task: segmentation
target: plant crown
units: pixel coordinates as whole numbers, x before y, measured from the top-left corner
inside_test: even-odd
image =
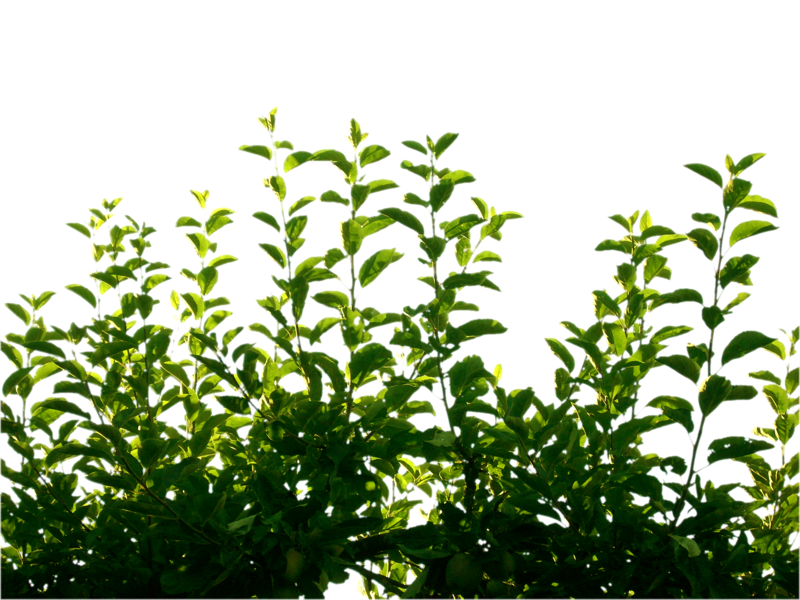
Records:
[[[180,270],[197,288],[168,296],[187,331],[148,322],[170,266],[150,259],[148,238],[155,230],[126,216],[128,224],[108,226],[120,198],[93,209],[88,224],[67,224],[92,242],[94,290],[77,283],[66,287],[97,310],[89,325],[47,326],[41,313],[55,292],[21,297],[26,304],[5,304],[28,329],[8,334],[0,346],[15,370],[3,382],[2,431],[23,461],[19,470],[1,466],[15,497],[2,494],[2,592],[4,596],[137,597],[322,597],[328,586],[357,573],[367,596],[438,597],[461,593],[514,597],[798,597],[797,557],[790,538],[798,529],[798,456],[784,453],[798,423],[798,368],[788,367],[799,338],[798,327],[787,334],[789,344],[754,330],[742,331],[721,349],[714,334],[749,293],[721,302],[725,291],[750,285],[756,255],[726,256],[750,237],[777,229],[769,220],[731,220],[752,211],[777,219],[775,204],[755,194],[740,175],[765,155],[726,160],[728,181],[708,165],[685,165],[721,188],[720,214],[693,213],[699,227],[683,234],[654,223],[649,213],[610,217],[625,233],[596,247],[624,256],[613,277],[621,292],[593,291],[595,322],[584,329],[564,320],[569,338],[545,340],[563,365],[555,371],[555,402],[545,403],[530,389],[504,390],[499,365],[490,372],[476,350],[478,338],[507,332],[497,319],[465,317],[479,308],[467,300],[472,287],[500,291],[487,267],[503,259],[489,248],[521,214],[497,209],[472,196],[472,210],[448,220],[441,216],[475,177],[439,164],[458,134],[402,142],[411,157],[399,166],[423,179],[424,191],[404,193],[402,209],[383,200],[397,183],[368,177],[371,165],[391,155],[384,146],[369,143],[356,120],[350,122],[351,159],[339,150],[295,151],[290,141],[275,141],[276,109],[261,121],[270,143],[240,147],[275,168],[264,184],[276,200],[252,216],[265,226],[261,248],[278,267],[274,294],[258,300],[267,321],[248,326],[264,343],[239,341],[243,327],[222,331],[231,301],[212,292],[233,256],[219,253],[213,235],[232,223],[233,209],[209,207],[209,191],[190,193],[203,212],[177,220],[200,260],[195,270]],[[752,430],[759,440],[735,436],[711,441],[707,457],[697,454],[704,427],[722,402],[755,400],[760,394],[727,364],[761,348],[787,361],[783,377],[766,370],[751,373],[776,415],[773,424]],[[414,238],[429,301],[392,313],[356,302],[366,286],[404,285],[384,274],[405,254],[380,245],[382,229],[399,224]],[[689,240],[715,268],[713,298],[686,287],[662,293],[653,285],[673,277],[666,255],[670,246]],[[342,188],[291,200],[285,178],[311,161],[329,163],[344,176]],[[311,250],[302,236],[316,202],[341,204],[340,247]],[[735,484],[716,487],[697,473],[703,461],[737,460],[753,475],[747,503],[731,498]],[[678,456],[641,455],[642,435],[662,427],[681,428],[694,436],[690,465]],[[647,373],[664,366],[699,386],[696,399],[661,394],[643,404],[638,392]],[[677,303],[695,303],[705,331],[681,349],[671,339],[694,332],[691,326],[648,327],[649,314]],[[423,526],[408,525],[415,489],[436,498]],[[444,410],[448,427],[416,428],[414,415]],[[184,424],[175,429],[159,418],[168,410],[184,411]],[[759,453],[779,444],[782,463],[773,468]],[[100,303],[109,290],[117,291],[118,309],[104,314]],[[102,488],[78,494],[78,471]],[[314,324],[305,319],[311,302],[329,313]],[[51,397],[29,401],[56,377]],[[594,403],[579,402],[576,394],[590,388]],[[661,482],[656,472],[678,476],[680,482]],[[85,443],[71,438],[79,428],[89,431]],[[35,442],[33,431],[43,432],[48,442]]]

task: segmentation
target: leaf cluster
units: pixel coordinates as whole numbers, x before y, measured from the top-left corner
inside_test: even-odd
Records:
[[[2,498],[3,596],[130,597],[318,597],[356,572],[367,595],[390,593],[406,598],[464,595],[523,597],[740,597],[797,595],[797,554],[789,543],[797,528],[797,453],[786,460],[785,449],[797,427],[798,368],[788,368],[800,335],[796,327],[784,342],[751,329],[738,333],[720,353],[721,368],[760,348],[787,362],[784,378],[766,370],[750,373],[777,416],[771,427],[753,430],[760,439],[728,437],[712,441],[706,461],[740,461],[752,474],[751,503],[730,496],[736,485],[702,484],[696,459],[704,425],[723,402],[753,400],[760,392],[750,384],[712,372],[715,332],[749,295],[743,292],[723,306],[722,295],[732,284],[747,286],[758,258],[748,254],[723,260],[724,249],[776,228],[767,221],[744,221],[726,235],[731,214],[740,208],[778,217],[772,201],[749,194],[751,185],[737,177],[764,155],[728,160],[729,184],[710,166],[686,165],[722,188],[722,214],[694,213],[693,220],[710,227],[683,233],[653,223],[649,213],[610,217],[625,230],[622,239],[603,241],[596,249],[625,255],[614,274],[618,292],[593,291],[596,322],[583,329],[565,320],[570,337],[545,341],[562,364],[555,372],[555,402],[546,403],[531,389],[501,388],[502,367],[487,368],[474,340],[507,332],[499,320],[463,317],[480,309],[466,298],[475,286],[500,291],[481,263],[503,261],[488,245],[498,242],[519,212],[499,212],[478,196],[464,203],[460,186],[476,180],[468,171],[444,168],[438,162],[459,135],[402,143],[425,158],[421,165],[404,159],[399,167],[421,177],[425,192],[402,194],[403,208],[378,200],[400,186],[388,179],[366,179],[372,165],[391,156],[385,146],[363,144],[368,134],[352,119],[349,134],[353,160],[338,150],[296,151],[289,141],[274,141],[277,109],[261,119],[271,143],[239,148],[274,165],[275,174],[262,180],[272,204],[253,215],[270,237],[258,243],[274,265],[274,294],[258,300],[268,322],[249,325],[258,342],[242,341],[243,326],[222,331],[232,302],[212,294],[233,256],[219,253],[212,236],[233,222],[231,208],[209,209],[209,192],[190,192],[205,216],[178,219],[200,263],[180,271],[197,289],[166,294],[181,326],[178,330],[150,322],[170,265],[144,258],[153,229],[126,216],[129,225],[106,227],[107,243],[96,238],[122,199],[102,203],[87,224],[67,224],[89,239],[97,268],[89,285],[66,286],[97,311],[90,323],[62,328],[46,325],[42,313],[53,291],[6,305],[28,329],[8,334],[0,346],[15,370],[3,382],[2,431],[23,463],[18,470],[2,464],[2,475],[15,485]],[[358,304],[358,291],[371,285],[402,289],[390,267],[407,256],[394,248],[366,249],[395,223],[407,230],[426,273],[418,279],[429,288],[429,301],[396,313]],[[673,277],[664,249],[688,239],[716,266],[713,299],[684,287],[663,293],[650,286]],[[307,210],[317,201],[341,205],[340,247],[306,252]],[[330,163],[342,175],[343,187],[292,201],[285,175],[311,162]],[[654,329],[646,323],[651,312],[693,302],[709,336],[678,351],[663,342],[695,331],[688,324]],[[690,465],[678,456],[641,455],[642,435],[664,426],[695,434]],[[696,399],[661,394],[642,405],[642,382],[651,370],[665,366],[699,386]],[[417,490],[436,500],[423,526],[408,526]],[[448,426],[421,428],[415,416],[439,410]],[[774,469],[758,453],[779,444],[782,464]],[[172,428],[159,417],[172,408],[183,414],[183,424]],[[104,294],[115,289],[119,306],[103,314]],[[101,488],[79,494],[78,473]],[[329,315],[309,323],[311,302]],[[588,387],[595,402],[580,402],[576,395]],[[663,483],[658,472],[684,479]]]

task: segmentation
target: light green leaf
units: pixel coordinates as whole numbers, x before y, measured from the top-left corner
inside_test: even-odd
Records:
[[[771,223],[764,221],[753,220],[741,223],[734,229],[729,238],[729,245],[732,246],[742,240],[759,234],[779,229]]]
[[[374,254],[363,263],[359,272],[359,281],[362,287],[365,287],[375,280],[389,265],[397,261],[405,255],[395,252],[395,249],[385,249]]]
[[[267,252],[270,257],[283,268],[285,268],[286,264],[285,256],[282,250],[276,246],[269,244],[259,244],[260,247]]]
[[[261,156],[269,160],[272,158],[272,153],[269,147],[261,145],[243,145],[239,147],[239,151],[244,151],[250,153]]]

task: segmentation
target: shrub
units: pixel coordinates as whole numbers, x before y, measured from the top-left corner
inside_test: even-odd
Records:
[[[783,597],[797,594],[797,555],[789,540],[797,528],[797,453],[786,460],[785,448],[797,425],[798,368],[787,365],[798,341],[798,327],[788,334],[789,349],[778,339],[750,330],[740,333],[720,352],[713,334],[748,294],[721,305],[721,293],[734,283],[747,286],[757,257],[746,254],[724,260],[724,247],[776,228],[769,221],[749,220],[732,227],[732,211],[746,209],[777,217],[774,203],[754,194],[739,175],[764,155],[726,160],[729,182],[704,164],[686,166],[722,188],[722,214],[692,214],[703,226],[683,234],[653,223],[649,213],[610,217],[626,231],[622,240],[604,240],[596,249],[625,255],[614,276],[622,293],[593,292],[596,322],[583,329],[567,321],[568,343],[585,354],[580,361],[555,337],[545,340],[564,366],[555,372],[556,403],[545,404],[530,388],[506,391],[478,354],[462,353],[462,346],[507,330],[495,319],[460,317],[479,308],[462,298],[475,286],[499,291],[482,263],[501,261],[483,242],[501,239],[505,225],[523,215],[497,210],[473,196],[474,211],[446,222],[439,210],[475,178],[468,172],[440,167],[438,162],[458,134],[402,144],[425,157],[422,164],[400,163],[430,186],[426,197],[405,193],[404,206],[374,210],[380,192],[399,187],[386,178],[363,182],[366,168],[390,155],[381,145],[368,145],[357,121],[349,124],[354,161],[337,150],[295,151],[290,142],[274,140],[276,110],[262,121],[271,143],[240,148],[275,163],[275,174],[263,181],[278,199],[274,211],[253,214],[274,238],[258,245],[281,267],[275,294],[257,301],[271,321],[249,326],[268,343],[236,342],[242,327],[220,332],[230,301],[211,295],[232,255],[218,254],[212,235],[232,222],[233,210],[218,207],[200,221],[188,215],[177,220],[201,260],[197,271],[180,271],[198,286],[195,293],[170,293],[170,304],[190,326],[184,334],[148,321],[170,266],[150,259],[147,238],[155,230],[128,217],[129,225],[106,227],[108,243],[95,240],[121,200],[105,201],[86,224],[68,225],[91,240],[96,263],[108,256],[111,265],[92,274],[95,292],[78,283],[66,287],[98,310],[90,325],[48,328],[41,314],[53,291],[6,305],[29,329],[7,335],[1,349],[16,369],[3,383],[3,394],[21,400],[3,403],[3,432],[24,461],[18,471],[3,464],[2,475],[13,482],[16,500],[3,493],[2,592],[6,597],[321,597],[329,585],[358,572],[368,593],[377,595],[377,585],[404,597],[441,597],[457,592],[524,597]],[[748,466],[755,485],[745,487],[753,502],[738,502],[728,494],[737,484],[716,487],[698,476],[698,445],[706,422],[722,402],[755,399],[759,391],[721,375],[712,366],[718,354],[720,367],[761,348],[787,361],[785,378],[762,370],[749,376],[767,382],[762,391],[777,415],[773,427],[753,430],[761,439],[729,437],[712,441],[708,462],[733,459]],[[366,253],[363,241],[398,222],[418,240],[430,301],[392,313],[357,304],[357,291],[372,284],[405,255],[392,248]],[[341,247],[308,253],[303,235],[315,197],[302,197],[287,207],[286,173],[315,160],[330,163],[342,172],[348,192],[326,191],[317,200],[342,205]],[[672,276],[664,249],[688,239],[716,266],[713,301],[690,288],[661,294],[650,284]],[[647,327],[648,313],[682,302],[698,302],[709,340],[675,353],[663,342],[691,331],[690,326]],[[696,401],[663,394],[646,403],[661,414],[643,415],[638,392],[647,373],[663,365],[700,386]],[[665,426],[696,432],[691,461],[639,452],[643,434]],[[412,489],[437,496],[425,525],[408,527]],[[449,427],[416,428],[413,416],[433,411],[443,405]],[[50,376],[63,376],[48,399],[27,403]],[[171,427],[158,418],[173,407],[185,412],[185,425]],[[116,289],[120,306],[110,315],[100,311],[104,293]],[[780,444],[782,464],[773,469],[758,453]],[[312,301],[330,312],[312,326],[303,322]],[[78,496],[78,471],[103,488]],[[662,483],[651,471],[685,476],[683,484]],[[191,192],[201,209],[208,210],[209,192]],[[582,387],[596,394],[593,405],[575,399]],[[333,347],[334,329],[342,335],[341,359]],[[90,432],[84,444],[72,438],[78,427]],[[33,443],[36,430],[45,433],[50,443]],[[276,156],[286,152],[282,176]],[[67,475],[61,465],[77,457]],[[330,289],[337,278],[346,292]]]

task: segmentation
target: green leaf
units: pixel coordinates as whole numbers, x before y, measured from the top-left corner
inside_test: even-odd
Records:
[[[661,248],[681,242],[689,238],[682,234],[673,234],[671,235],[661,235],[655,243],[658,248]]]
[[[667,260],[666,258],[658,254],[654,254],[647,258],[645,262],[644,275],[645,283],[649,283],[656,277],[662,277],[669,274],[669,269],[665,267]],[[669,275],[665,278],[669,279]]]
[[[2,392],[4,396],[7,396],[28,376],[29,372],[35,367],[27,367],[29,368],[20,369],[12,373],[5,381],[2,388]]]
[[[495,253],[490,251],[482,251],[472,259],[472,263],[480,262],[502,262],[501,257]]]
[[[286,187],[284,179],[280,176],[272,176],[264,181],[265,186],[270,188],[281,202],[285,199],[286,191]]]
[[[338,309],[349,306],[350,301],[344,293],[337,291],[325,291],[312,296],[315,301],[325,306]]]
[[[289,240],[294,241],[298,239],[304,230],[308,222],[308,216],[297,216],[289,220],[286,224],[286,233]]]
[[[621,316],[622,312],[619,306],[605,291],[600,290],[596,290],[593,292],[594,304],[594,312],[598,319],[602,318],[600,314],[601,310],[601,307],[604,307],[617,317]]]
[[[455,185],[474,182],[475,180],[471,173],[461,170],[456,170],[445,175],[441,177],[442,182],[443,180],[451,181]]]
[[[465,334],[467,339],[470,339],[484,335],[502,334],[508,330],[498,321],[491,319],[478,319],[469,321],[458,327],[461,332]]]
[[[711,213],[694,213],[690,216],[694,221],[711,225],[716,232],[721,226],[721,221],[719,217]]]
[[[564,364],[569,372],[573,371],[575,364],[573,356],[559,340],[552,338],[546,338],[545,340],[551,350]]]
[[[435,145],[434,152],[435,157],[438,159],[446,150],[457,138],[459,134],[450,133],[446,133],[437,140]]]
[[[448,372],[451,392],[454,397],[458,397],[475,381],[479,379],[492,379],[493,375],[485,369],[482,359],[478,356],[468,356],[453,365]]]
[[[305,206],[315,201],[317,199],[312,196],[306,196],[297,201],[293,203],[288,212],[289,216],[291,216],[296,212],[301,209]]]
[[[757,195],[749,195],[739,202],[738,207],[744,208],[765,214],[777,218],[778,216],[776,206],[769,200]]]
[[[184,300],[195,318],[197,319],[201,319],[204,313],[205,308],[205,304],[203,300],[199,295],[192,293],[180,294]]]
[[[189,190],[194,197],[202,209],[205,209],[205,205],[209,195],[209,191],[207,190],[203,192],[193,190]]]
[[[322,319],[316,324],[309,337],[309,343],[313,345],[315,343],[320,340],[320,339],[323,334],[342,321],[342,319],[338,317],[327,317]]]
[[[357,389],[373,372],[386,366],[394,360],[391,351],[380,344],[376,343],[369,343],[355,352],[349,365],[350,379]]]
[[[639,225],[640,233],[642,233],[653,226],[652,217],[647,209],[642,216]]]
[[[725,187],[723,193],[723,204],[728,211],[735,209],[741,201],[745,199],[749,193],[752,187],[751,183],[747,181],[739,179],[732,179]]]
[[[457,261],[460,267],[466,267],[472,255],[471,241],[468,235],[460,237],[455,247]]]
[[[447,223],[444,229],[444,237],[448,240],[467,233],[471,229],[484,221],[477,215],[473,214],[469,214],[457,218]]]
[[[230,255],[222,255],[213,259],[208,263],[208,267],[212,267],[217,268],[222,265],[237,261],[238,259]],[[161,281],[158,282],[161,283]]]
[[[660,409],[665,407],[675,409],[680,409],[692,412],[694,409],[691,403],[684,399],[673,396],[658,396],[646,404],[648,406]]]
[[[185,235],[190,240],[194,247],[197,254],[201,259],[205,257],[211,245],[209,241],[206,236],[201,233],[194,233]]]
[[[415,150],[423,154],[427,155],[427,151],[425,147],[419,142],[409,140],[401,142],[404,146]]]
[[[350,201],[342,197],[336,192],[332,190],[330,190],[323,193],[320,197],[320,201],[323,202],[338,203],[349,207]]]
[[[701,314],[704,322],[709,329],[716,329],[724,320],[724,315],[722,310],[716,306],[709,307],[704,307]]]
[[[715,236],[707,230],[698,228],[691,231],[686,235],[693,244],[703,252],[707,259],[712,260],[716,254],[718,247],[718,242]]]
[[[276,231],[280,232],[280,227],[278,223],[275,218],[271,215],[267,213],[263,212],[257,212],[253,214],[255,218],[273,227]]]
[[[382,215],[378,215],[370,218],[362,225],[363,234],[365,238],[385,228],[394,224],[396,222],[392,218]]]
[[[703,304],[703,299],[701,294],[695,290],[682,288],[672,292],[659,295],[654,298],[650,304],[649,311],[651,312],[661,305],[673,303],[692,302]]]
[[[681,335],[693,330],[693,328],[688,326],[665,326],[656,332],[651,339],[651,344],[657,344],[667,339]]]
[[[272,153],[269,147],[261,145],[257,145],[251,146],[247,145],[243,145],[239,147],[239,151],[244,151],[253,154],[261,156],[269,160],[273,159],[272,158]]]
[[[762,390],[774,411],[779,415],[784,414],[788,411],[789,405],[789,398],[787,392],[783,388],[778,385],[766,385]]]
[[[360,248],[364,237],[362,227],[357,221],[351,219],[340,224],[340,230],[342,238],[343,247],[346,253],[351,256],[355,255]]]
[[[442,255],[446,247],[446,240],[438,237],[423,237],[421,239],[420,247],[426,254],[431,261],[435,261]]]
[[[66,225],[80,233],[86,237],[91,239],[91,234],[88,228],[81,224],[77,223],[68,223]]]
[[[30,325],[31,319],[30,315],[21,305],[13,303],[6,303],[5,305],[13,314],[19,318],[24,322],[26,326]]]
[[[698,396],[700,408],[704,416],[710,415],[722,402],[726,400],[732,391],[732,386],[730,381],[724,377],[716,375],[712,375],[702,382]]]
[[[673,356],[657,357],[656,361],[669,367],[690,380],[695,383],[698,382],[700,374],[700,368],[697,363],[688,357],[680,355],[671,355]]]
[[[485,219],[489,216],[490,212],[487,203],[479,197],[472,197],[471,199],[473,203],[479,211],[483,219]]]
[[[286,264],[285,256],[282,250],[276,246],[269,244],[259,244],[260,247],[267,252],[270,257],[283,268],[285,268]]]
[[[400,164],[401,168],[409,171],[421,177],[426,181],[428,181],[430,177],[431,173],[431,167],[427,165],[419,164],[421,165],[413,165],[409,160],[405,160]]]
[[[182,384],[187,387],[191,387],[191,382],[183,367],[180,365],[162,358],[160,362],[161,369],[176,379]]]
[[[719,274],[720,284],[723,289],[733,282],[744,284],[748,281],[750,274],[750,269],[759,261],[759,257],[747,254],[740,257],[733,257],[728,260]],[[748,293],[745,297],[749,296]]]
[[[424,228],[420,221],[412,214],[397,208],[387,208],[379,211],[379,214],[384,215],[405,226],[411,229],[420,235],[424,235]]]
[[[734,176],[739,174],[766,155],[765,153],[754,153],[743,158],[737,163],[734,169]]]
[[[731,436],[713,440],[709,445],[710,453],[708,457],[709,464],[727,459],[733,459],[754,454],[763,450],[771,449],[775,446],[768,442],[760,440],[752,440],[737,436]]]
[[[746,329],[733,334],[723,347],[719,354],[719,368],[716,370],[720,371],[733,362],[740,360],[757,352],[763,348],[775,342],[780,341],[780,339],[754,329]]]
[[[99,345],[91,355],[91,363],[93,366],[99,364],[107,358],[114,356],[126,351],[137,350],[137,345],[126,341],[120,340]]]
[[[632,232],[632,228],[631,224],[626,218],[618,214],[614,214],[608,218],[617,223],[624,228],[626,232],[630,233]]]
[[[183,216],[178,219],[175,226],[178,227],[192,226],[195,227],[200,227],[203,225],[199,221],[187,216]]]
[[[771,223],[764,221],[753,220],[741,223],[734,229],[729,238],[729,245],[732,246],[742,240],[759,234],[779,229]]]
[[[731,394],[728,396],[727,401],[742,400],[750,400],[754,398],[758,395],[758,391],[753,386],[745,385],[732,386]]]
[[[197,276],[197,282],[200,290],[203,295],[209,294],[215,286],[218,280],[218,272],[214,267],[208,266],[200,271]]]
[[[250,406],[248,400],[240,396],[226,395],[214,395],[215,399],[226,409],[237,414],[250,414]]]
[[[365,287],[373,281],[391,264],[397,261],[405,255],[395,252],[395,249],[385,249],[374,254],[363,263],[359,272],[359,281],[362,287]]]
[[[360,165],[362,168],[368,165],[379,161],[389,156],[390,152],[384,147],[377,145],[371,145],[364,148],[359,154]]]
[[[674,235],[674,231],[668,227],[660,226],[651,226],[643,231],[639,237],[642,239],[646,239],[655,236]],[[627,227],[627,221],[625,221],[625,222]]]
[[[0,342],[0,349],[2,349],[3,354],[5,354],[14,365],[19,369],[23,368],[24,363],[22,355],[18,349],[5,342]]]
[[[624,331],[620,325],[616,323],[603,323],[603,329],[607,342],[617,356],[622,356],[628,344],[627,338]]]
[[[786,360],[786,350],[784,345],[780,340],[775,340],[775,341],[763,347],[763,349],[775,355],[782,360]]]
[[[305,151],[297,151],[287,156],[284,162],[284,173],[287,173],[295,168],[300,165],[308,161],[313,156],[312,153]]]
[[[679,545],[686,549],[690,558],[698,557],[702,552],[697,543],[693,540],[689,538],[677,535],[669,534],[669,536],[675,540]]]
[[[103,471],[96,471],[86,475],[87,479],[96,483],[113,488],[131,491],[135,490],[137,486],[136,482],[131,477],[130,480],[123,476],[111,475]]]
[[[70,415],[91,421],[95,419],[92,414],[85,411],[76,403],[69,400],[60,400],[56,398],[46,398],[32,402],[28,411],[28,415],[41,415],[46,412],[53,410]],[[76,382],[58,381],[53,387],[53,391],[56,392],[55,387],[59,384],[65,384],[70,383],[75,384],[72,386],[59,386],[58,392],[63,392],[72,389],[78,390],[82,387]],[[86,393],[86,385],[82,389],[84,396]]]
[[[34,309],[38,311],[55,295],[55,292],[50,291],[46,291],[39,295],[38,298],[34,295]]]
[[[430,188],[429,199],[430,205],[434,212],[438,212],[451,196],[454,189],[454,183],[450,180],[440,180],[440,182]]]
[[[723,187],[723,181],[721,175],[714,169],[702,164],[692,163],[683,166],[713,182],[721,188]]]
[[[227,216],[235,212],[227,208],[218,208],[212,212],[208,219],[207,219],[205,227],[207,235],[211,235],[226,225],[234,222]]]
[[[63,359],[67,359],[62,349],[53,343],[44,341],[31,341],[29,342],[21,342],[19,345],[29,350],[41,352],[57,356]]]
[[[452,289],[458,289],[469,286],[482,286],[488,275],[493,274],[489,271],[482,271],[477,273],[466,273],[453,275],[446,278],[442,283],[442,287],[447,290]]]

